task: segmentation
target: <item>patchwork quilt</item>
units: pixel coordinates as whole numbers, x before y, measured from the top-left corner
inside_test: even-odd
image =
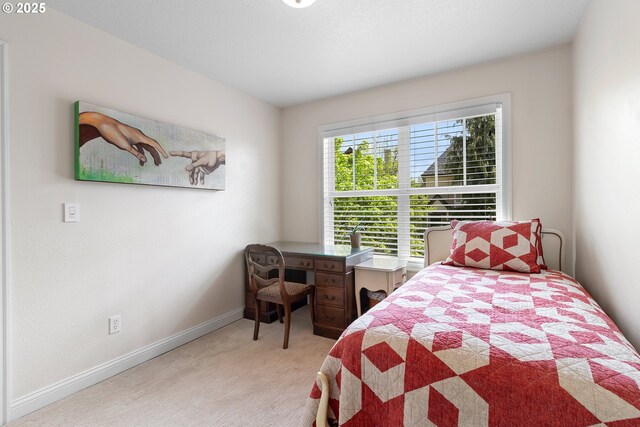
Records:
[[[614,426],[640,426],[640,356],[600,307],[574,279],[558,271],[529,274],[438,265],[434,264],[424,270],[353,323],[338,340],[323,363],[321,371],[329,377],[330,387],[329,412],[330,423],[346,426],[579,426],[603,425]],[[305,411],[303,425],[314,425],[321,393],[319,382],[313,386]]]

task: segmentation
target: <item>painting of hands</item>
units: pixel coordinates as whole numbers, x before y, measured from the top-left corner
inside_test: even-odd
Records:
[[[204,177],[217,169],[221,165],[225,164],[225,155],[224,151],[193,151],[189,152],[185,151],[172,151],[170,156],[176,156],[188,158],[192,161],[185,169],[189,172],[190,182],[193,185],[197,185],[199,179],[202,184],[204,184]]]
[[[169,124],[146,119],[79,101],[75,103],[76,129],[76,180],[83,180],[159,185],[223,190],[225,185],[225,139]],[[146,165],[153,158],[153,166]]]

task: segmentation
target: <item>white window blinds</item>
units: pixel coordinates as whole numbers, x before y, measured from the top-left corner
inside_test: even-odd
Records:
[[[400,118],[336,127],[321,132],[323,145],[323,239],[325,244],[349,244],[348,231],[358,224],[365,228],[362,233],[363,245],[374,247],[376,253],[397,256],[405,259],[424,256],[423,232],[428,227],[448,224],[452,220],[505,219],[503,171],[503,127],[502,104],[493,102],[464,108]]]

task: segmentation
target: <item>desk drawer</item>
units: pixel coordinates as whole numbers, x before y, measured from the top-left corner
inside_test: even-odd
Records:
[[[316,287],[316,299],[319,304],[324,304],[333,305],[339,307],[344,307],[344,292],[342,288],[322,287]]]
[[[340,261],[322,258],[316,258],[315,261],[316,269],[326,271],[333,272],[337,272],[341,273],[344,272],[344,263]]]
[[[266,257],[266,263],[270,265],[275,264],[277,264],[278,260],[278,259],[276,256],[270,255]]]
[[[307,269],[311,270],[314,269],[314,260],[311,258],[301,257],[297,257],[285,256],[285,267],[293,269]]]
[[[320,324],[334,327],[339,328],[345,328],[344,315],[344,310],[341,308],[336,308],[328,306],[318,304],[316,312],[316,323]]]
[[[251,256],[252,261],[261,265],[264,265],[265,263],[265,255],[261,255],[255,254]]]
[[[322,286],[331,286],[343,288],[344,286],[344,275],[316,272],[316,285],[321,287]]]

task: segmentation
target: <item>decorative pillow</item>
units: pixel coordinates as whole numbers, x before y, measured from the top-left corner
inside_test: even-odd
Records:
[[[541,245],[541,224],[539,219],[534,219],[530,221],[515,222],[505,221],[498,222],[490,221],[452,221],[453,235],[451,254],[442,264],[449,265],[464,266],[487,269],[514,271],[529,273],[539,273],[542,269],[538,263],[540,258],[538,249]]]

